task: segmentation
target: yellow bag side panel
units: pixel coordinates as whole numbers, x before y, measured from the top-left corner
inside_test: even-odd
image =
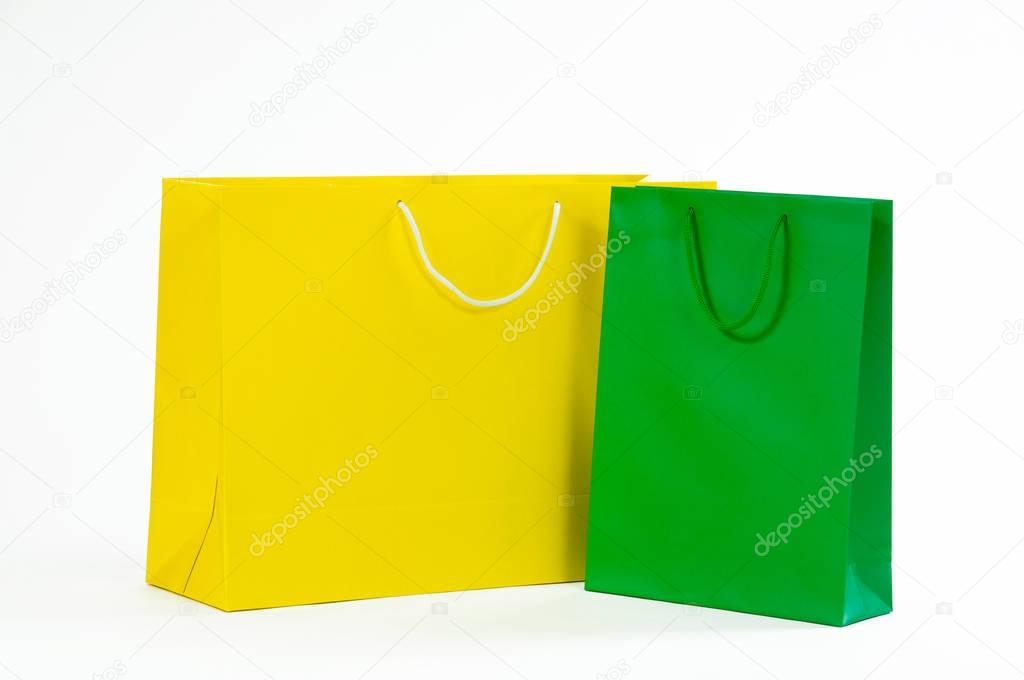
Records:
[[[153,466],[146,582],[179,593],[184,593],[217,606],[224,606],[223,592],[214,592],[214,584],[224,581],[223,516],[215,497],[222,474],[221,415],[220,272],[219,207],[194,191],[184,190],[174,181],[165,181],[161,225],[155,414],[153,429]]]

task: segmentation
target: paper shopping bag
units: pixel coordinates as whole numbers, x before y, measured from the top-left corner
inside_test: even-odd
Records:
[[[162,215],[152,496],[147,576],[150,583],[227,610],[582,579],[602,285],[605,263],[624,247],[606,240],[610,185],[635,185],[641,176],[614,176],[199,179],[166,180]]]
[[[600,358],[586,573],[586,589],[839,625],[891,612],[891,354],[892,204],[888,201],[669,188],[614,188],[608,232],[630,239],[630,245],[607,264]]]

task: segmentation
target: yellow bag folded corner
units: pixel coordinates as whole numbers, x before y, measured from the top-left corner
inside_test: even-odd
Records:
[[[642,175],[558,176],[165,179],[161,232],[152,492],[146,581],[226,611],[408,594],[582,580],[604,262],[629,244],[607,240],[610,186],[636,186]],[[465,302],[456,291],[473,301],[517,298],[487,307]],[[420,243],[402,206],[418,227]]]

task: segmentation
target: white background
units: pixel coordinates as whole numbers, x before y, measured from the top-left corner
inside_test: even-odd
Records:
[[[146,677],[328,678],[446,677],[531,678],[666,677],[893,678],[917,675],[1000,678],[1024,675],[1021,610],[1024,587],[1024,475],[1021,377],[1024,366],[1024,233],[1020,160],[1024,151],[1024,4],[1013,0],[885,0],[877,3],[629,0],[611,2],[413,1],[132,0],[80,3],[0,1],[0,319],[18,316],[95,243],[121,230],[128,240],[0,350],[0,678]],[[726,188],[884,197],[895,199],[894,614],[841,629],[588,593],[578,584],[420,596],[224,615],[143,584],[150,462],[160,177],[184,175],[320,175],[648,171],[660,179],[710,177]],[[369,13],[378,25],[320,79],[259,126],[250,124],[250,106],[278,92],[297,67]],[[883,26],[763,127],[754,124],[755,104],[768,102],[873,13]]]

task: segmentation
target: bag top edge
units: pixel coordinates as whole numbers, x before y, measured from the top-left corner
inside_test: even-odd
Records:
[[[333,185],[382,184],[408,184],[412,185],[431,184],[529,184],[572,183],[633,184],[644,179],[646,174],[538,174],[451,175],[441,174],[428,175],[370,176],[293,176],[213,177],[163,177],[164,183],[198,184],[214,186],[258,186],[270,184],[313,185],[329,186]]]
[[[756,196],[795,199],[822,199],[874,203],[892,203],[893,199],[870,197],[840,196],[821,194],[808,194],[754,191],[694,188],[685,187],[640,185],[628,187],[616,187],[617,190],[665,190],[673,192],[697,192],[713,194],[717,196],[725,195]]]

